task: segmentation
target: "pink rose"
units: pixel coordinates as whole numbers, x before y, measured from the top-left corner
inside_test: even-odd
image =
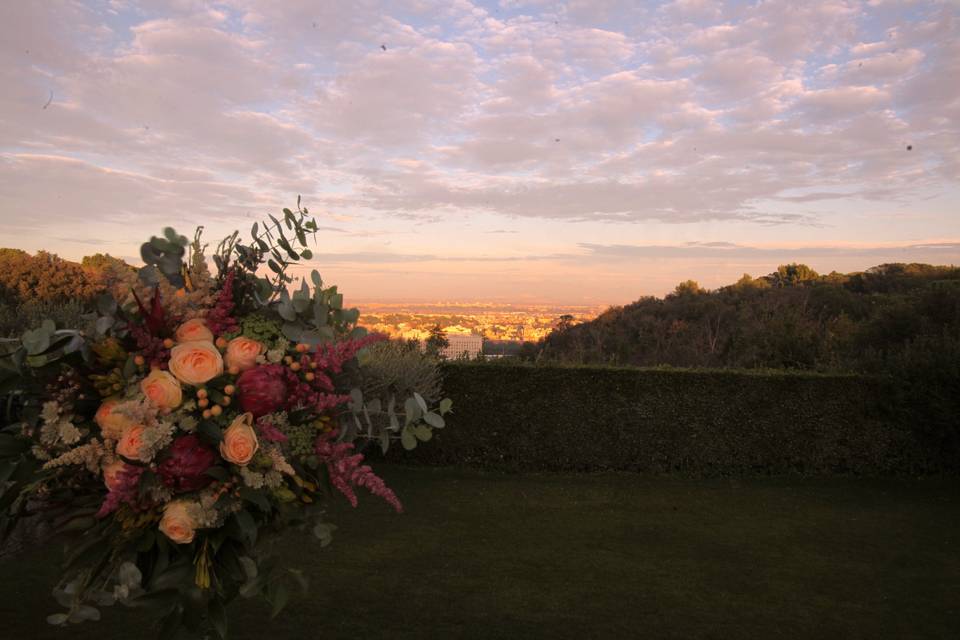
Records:
[[[168,413],[179,406],[182,402],[182,391],[179,381],[169,372],[154,368],[140,383],[141,390],[147,398],[163,412]]]
[[[163,514],[159,524],[159,530],[176,544],[188,544],[193,541],[198,523],[195,516],[196,504],[184,500],[175,500],[170,502],[165,506]]]
[[[220,452],[222,457],[229,462],[242,466],[249,464],[258,449],[259,445],[256,434],[253,428],[253,415],[248,412],[237,417],[224,433],[222,442],[220,444]]]
[[[119,439],[123,431],[128,427],[134,424],[133,420],[117,410],[122,404],[118,399],[108,399],[102,403],[95,415],[94,420],[100,428],[104,438],[114,440]]]
[[[120,487],[120,480],[119,473],[128,465],[120,460],[115,460],[102,468],[105,486],[111,491],[117,491]]]
[[[207,382],[223,373],[223,361],[220,353],[213,343],[206,341],[195,341],[178,344],[172,348],[168,366],[172,374],[182,383],[196,386]]]
[[[229,368],[235,367],[242,372],[255,367],[257,363],[257,357],[264,353],[266,347],[261,342],[241,336],[232,339],[228,344],[225,356],[226,366]]]
[[[185,342],[204,341],[213,342],[213,335],[202,319],[196,318],[185,322],[176,330],[175,337],[177,342]]]
[[[145,428],[141,425],[133,425],[124,430],[116,446],[116,452],[120,455],[130,460],[138,460],[144,462],[149,462],[140,457],[140,450],[143,443],[142,439]]]

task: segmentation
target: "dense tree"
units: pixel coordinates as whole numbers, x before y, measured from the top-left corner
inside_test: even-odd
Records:
[[[805,264],[782,265],[775,273],[756,279],[746,274],[735,283],[710,293],[691,281],[683,282],[664,299],[646,297],[623,307],[613,307],[589,322],[555,331],[539,344],[541,358],[574,362],[711,367],[784,367],[829,370],[877,370],[919,336],[939,336],[945,331],[960,338],[960,268],[923,265],[882,265],[862,273],[819,276]]]
[[[36,301],[43,302],[70,300],[89,300],[104,289],[79,264],[61,259],[57,255],[42,251],[33,256],[23,251],[12,249],[0,249],[0,296],[10,304],[23,303]]]
[[[425,352],[430,355],[441,356],[444,349],[449,348],[449,341],[441,325],[438,323],[430,330],[430,334],[425,343]]]

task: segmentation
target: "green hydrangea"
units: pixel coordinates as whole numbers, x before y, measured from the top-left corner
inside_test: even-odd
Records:
[[[242,319],[240,323],[240,334],[263,343],[269,348],[275,347],[279,341],[283,338],[280,325],[275,321],[257,314],[253,314]]]
[[[294,457],[305,457],[313,453],[313,446],[317,433],[315,428],[307,423],[300,425],[290,425],[283,428],[284,432],[288,438],[287,446]]]

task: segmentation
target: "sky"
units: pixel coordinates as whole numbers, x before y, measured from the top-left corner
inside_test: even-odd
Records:
[[[48,250],[71,259],[103,251],[138,263],[138,245],[169,225],[186,234],[201,224],[210,243],[294,204],[298,194],[320,225],[311,265],[354,300],[549,302],[572,304],[624,304],[645,295],[662,295],[689,278],[710,289],[799,260],[822,272],[860,270],[886,262],[960,263],[960,2],[859,0],[622,2],[616,0],[524,1],[421,0],[330,2],[311,0],[147,0],[0,2],[0,246]]]

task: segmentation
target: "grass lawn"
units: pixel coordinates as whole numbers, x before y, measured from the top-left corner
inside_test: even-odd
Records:
[[[309,574],[315,595],[297,599],[273,622],[264,604],[241,601],[231,609],[231,637],[238,639],[296,638],[393,639],[432,638],[955,638],[960,637],[960,479],[819,479],[679,480],[620,474],[507,475],[448,469],[380,465],[379,469],[406,504],[408,512],[400,517],[372,496],[363,495],[357,511],[339,502],[331,516],[339,527],[332,546],[324,550],[305,536],[289,535],[283,553]],[[66,630],[48,627],[43,619],[58,608],[49,594],[59,559],[47,550],[0,563],[0,638],[58,638],[110,640],[152,637],[140,611],[106,607],[103,620]]]

